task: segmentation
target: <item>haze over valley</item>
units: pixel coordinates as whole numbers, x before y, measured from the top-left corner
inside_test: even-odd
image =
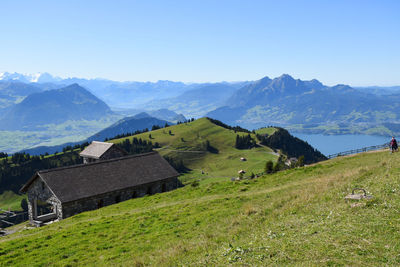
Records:
[[[38,146],[61,145],[65,143],[82,141],[123,118],[146,112],[154,118],[167,121],[172,124],[190,118],[211,117],[232,125],[239,125],[252,130],[270,125],[282,126],[299,133],[391,135],[400,132],[399,104],[400,92],[399,87],[380,87],[354,88],[348,85],[327,86],[316,80],[304,81],[285,74],[275,78],[264,77],[255,81],[207,83],[188,83],[167,81],[149,82],[119,82],[102,79],[60,78],[48,74],[26,75],[15,73],[1,73],[0,78],[0,100],[2,112],[0,118],[0,134],[3,138],[0,144],[2,150],[9,153]],[[9,142],[9,138],[14,137],[13,131],[25,140],[24,144]],[[107,138],[101,134],[101,139]]]

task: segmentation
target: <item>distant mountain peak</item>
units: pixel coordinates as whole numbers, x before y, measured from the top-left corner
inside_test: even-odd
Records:
[[[151,117],[148,113],[144,112],[140,112],[142,113],[139,113],[130,118],[138,119],[147,118]]]
[[[109,107],[101,100],[84,88],[76,84],[74,84],[63,88],[32,93],[25,98],[19,103],[13,106],[5,113],[0,118],[0,129],[11,130],[22,130],[38,128],[42,125],[63,123],[68,120],[95,120],[100,119],[112,113]]]
[[[261,77],[260,81],[271,81],[271,79],[267,76],[266,76],[262,78]]]
[[[273,79],[272,81],[284,82],[285,83],[290,82],[294,82],[296,81],[293,77],[288,74],[282,74],[282,75],[278,77]]]
[[[291,75],[287,74],[282,74],[282,75],[274,79],[289,80],[294,80],[294,79]]]
[[[71,84],[61,89],[69,89],[82,88],[82,89],[84,88],[77,83],[72,83],[74,84]]]
[[[354,90],[353,88],[348,85],[342,84],[338,84],[332,87],[331,88],[335,90],[346,91],[350,91]]]
[[[301,81],[300,80],[296,80],[291,76],[287,74],[284,74],[279,77],[273,79],[270,84],[270,87],[276,90],[284,91],[288,89],[293,89],[298,86],[298,85],[297,81]]]
[[[0,75],[0,80],[5,81],[18,81],[26,83],[48,83],[61,81],[62,79],[58,77],[53,76],[50,74],[46,72],[42,73],[27,74],[23,74],[15,72],[13,73],[5,72],[1,72]]]
[[[267,77],[246,85],[238,90],[227,100],[226,105],[236,107],[250,105],[250,106],[261,105],[265,105],[265,103],[270,103],[277,99],[289,96],[297,96],[310,91],[314,89],[318,90],[324,88],[325,86],[317,80],[307,81],[303,81],[299,79],[295,79],[288,74],[282,74],[282,75],[271,80]]]

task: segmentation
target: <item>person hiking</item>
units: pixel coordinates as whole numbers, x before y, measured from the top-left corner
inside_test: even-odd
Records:
[[[396,141],[395,137],[392,137],[392,139],[390,143],[391,150],[392,154],[393,152],[397,151],[398,147],[397,141]]]

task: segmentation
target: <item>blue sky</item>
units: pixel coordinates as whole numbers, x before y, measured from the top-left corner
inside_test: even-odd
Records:
[[[46,72],[63,77],[99,77],[122,81],[127,80],[145,81],[170,80],[190,82],[255,80],[265,76],[274,77],[287,73],[297,78],[308,79],[316,78],[327,84],[344,83],[354,85],[400,85],[400,1],[337,0],[301,1],[226,1],[222,0],[176,1],[104,1],[96,0],[42,1],[2,0],[0,4],[1,13],[0,20],[1,29],[0,46],[0,71],[28,73]]]

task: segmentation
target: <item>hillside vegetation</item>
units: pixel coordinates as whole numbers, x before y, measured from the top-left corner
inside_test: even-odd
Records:
[[[90,212],[86,212],[41,228],[24,230],[0,239],[0,261],[3,266],[18,265],[95,265],[99,266],[138,265],[156,265],[160,266],[181,265],[191,266],[206,265],[351,265],[377,266],[382,265],[398,265],[400,261],[399,251],[400,239],[398,212],[400,208],[400,178],[397,163],[400,159],[400,154],[384,151],[325,161],[312,166],[288,170],[254,179],[235,182],[225,181],[205,183],[195,186],[187,186],[171,192],[131,200]],[[375,197],[371,200],[348,204],[343,198],[355,187],[364,187]]]
[[[224,179],[238,176],[238,170],[244,169],[249,175],[252,171],[254,174],[263,172],[266,161],[271,160],[276,161],[278,157],[272,150],[267,147],[256,147],[249,149],[236,149],[235,146],[236,135],[244,136],[249,134],[245,132],[241,132],[219,126],[213,123],[207,118],[202,118],[189,123],[184,123],[136,135],[134,137],[160,144],[161,148],[155,149],[162,155],[171,158],[176,162],[182,162],[184,166],[191,169],[180,178],[184,181],[195,179],[202,180],[206,178]],[[114,140],[111,141],[115,143],[122,143],[125,138]],[[241,156],[247,159],[245,161],[240,161]],[[207,140],[210,147],[207,151]],[[255,139],[255,134],[250,134]]]
[[[10,210],[17,211],[22,210],[21,205],[21,200],[25,198],[25,196],[16,194],[12,191],[6,191],[1,194],[0,195],[0,209],[5,210]]]
[[[250,172],[259,173],[263,171],[266,160],[276,160],[277,156],[271,152],[270,148],[262,147],[238,150],[234,147],[237,134],[244,135],[248,133],[241,133],[218,126],[205,118],[187,123],[173,126],[133,136],[121,138],[114,141],[131,154],[147,152],[153,148],[153,144],[158,143],[162,146],[159,150],[161,154],[190,169],[186,174],[180,178],[184,181],[196,179],[201,180],[210,177],[225,179],[238,176],[237,171],[243,169]],[[45,156],[33,156],[23,153],[17,153],[5,159],[0,159],[0,192],[11,191],[17,193],[22,186],[36,171],[82,163],[81,159],[78,154],[88,143],[60,148],[59,153]],[[12,207],[17,209],[22,198],[8,194],[3,196],[0,194],[0,208]],[[249,159],[244,162],[240,161],[241,156]],[[141,139],[140,143],[134,144],[133,140]],[[130,144],[127,144],[126,139],[130,139]],[[160,122],[166,123],[166,121],[156,120]],[[207,139],[210,144],[207,146]]]
[[[322,159],[314,149],[304,142],[289,135],[285,130],[276,128],[264,128],[254,133],[239,127],[232,127],[208,118],[201,119],[163,128],[153,126],[154,131],[139,133],[142,131],[137,131],[119,139],[111,140],[130,154],[144,153],[156,149],[179,171],[184,173],[179,179],[184,183],[205,181],[228,180],[239,177],[238,171],[242,170],[246,171],[245,177],[255,176],[264,172],[267,161],[276,162],[280,151],[291,157],[305,155],[305,163],[312,163]],[[6,159],[0,160],[0,192],[11,191],[17,193],[22,186],[36,171],[82,163],[78,153],[88,144],[87,142],[80,145],[62,147],[58,148],[60,152],[56,154],[34,156],[24,153],[16,153]],[[13,207],[19,207],[20,197],[3,197],[2,201],[0,196],[0,202]],[[267,138],[273,138],[272,146],[263,144],[264,140],[260,139],[259,133],[272,134]],[[293,146],[294,152],[285,148],[289,145]],[[275,152],[268,147],[274,147]],[[284,143],[287,146],[279,146]],[[282,160],[279,166],[283,166]]]

